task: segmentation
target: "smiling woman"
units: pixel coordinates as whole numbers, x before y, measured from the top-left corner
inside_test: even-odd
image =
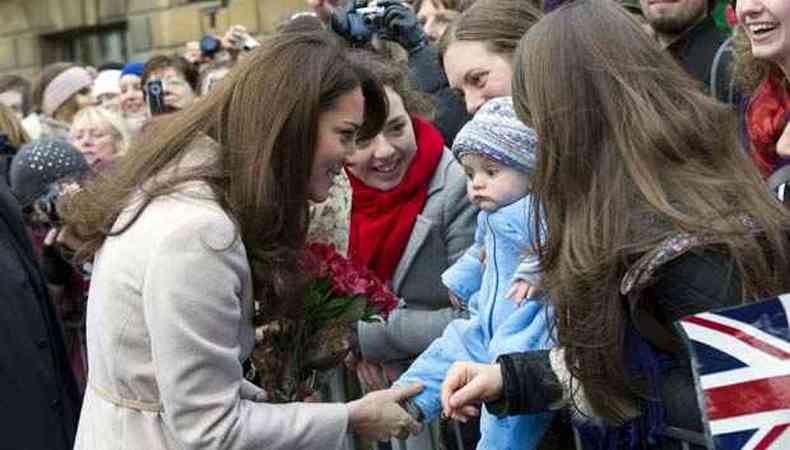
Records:
[[[375,440],[409,432],[418,426],[397,403],[415,394],[420,387],[375,392],[348,404],[266,404],[266,393],[245,378],[245,363],[254,345],[253,313],[274,319],[286,317],[300,325],[305,319],[301,304],[304,284],[299,264],[308,225],[308,200],[325,197],[333,176],[357,137],[365,139],[380,132],[387,107],[382,89],[369,72],[350,61],[343,46],[332,35],[322,33],[277,35],[267,40],[220,85],[216,93],[188,108],[151,123],[143,143],[104,175],[74,195],[64,209],[64,220],[82,243],[78,256],[95,257],[87,315],[90,379],[82,409],[75,448],[82,450],[135,446],[154,450],[196,448],[338,449],[349,431]]]
[[[478,0],[456,20],[444,34],[439,44],[442,63],[451,87],[461,93],[465,100],[468,113],[473,114],[490,98],[510,95],[513,68],[512,57],[519,40],[539,19],[543,13],[530,1],[520,0]]]
[[[790,118],[790,2],[783,0],[738,0],[735,4],[736,15],[739,23],[736,35],[736,75],[745,91],[751,95],[742,109],[744,140],[752,158],[766,179],[779,169],[790,164],[790,130],[787,123]]]
[[[442,272],[458,259],[472,242],[476,210],[465,197],[465,175],[449,150],[445,149],[440,132],[423,117],[430,112],[430,103],[410,85],[406,69],[367,52],[354,52],[351,60],[373,73],[384,87],[389,104],[388,115],[382,131],[374,136],[356,140],[359,148],[348,158],[346,167],[352,186],[352,202],[349,255],[356,261],[372,269],[382,280],[392,283],[394,293],[403,299],[403,304],[391,313],[386,323],[358,322],[357,373],[370,390],[385,387],[442,333],[447,324],[465,313],[452,305],[440,277]],[[433,448],[430,433],[426,432],[409,439],[405,446],[409,450],[425,450]],[[471,441],[477,440],[473,430]]]

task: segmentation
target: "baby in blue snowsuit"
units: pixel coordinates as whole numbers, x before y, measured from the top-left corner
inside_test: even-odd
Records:
[[[442,382],[451,365],[458,360],[491,363],[502,354],[550,348],[551,344],[548,328],[549,313],[539,291],[540,281],[539,262],[533,250],[535,244],[530,224],[531,210],[529,191],[529,177],[533,173],[537,140],[536,133],[516,118],[511,97],[500,97],[487,102],[456,136],[452,150],[467,174],[467,192],[470,199],[480,210],[474,243],[461,258],[441,276],[449,291],[469,308],[470,319],[457,319],[449,324],[441,337],[433,342],[394,384],[407,387],[415,382],[421,383],[425,389],[410,401],[410,409],[424,424],[435,419],[441,410],[440,398]],[[550,413],[515,416],[499,419],[483,410],[481,418],[481,438],[477,448],[487,450],[532,449],[537,447],[552,417]]]

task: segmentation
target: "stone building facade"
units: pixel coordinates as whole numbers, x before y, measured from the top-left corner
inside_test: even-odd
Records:
[[[307,9],[305,0],[228,0],[222,1],[200,0],[0,0],[0,74],[12,73],[30,77],[44,65],[52,62],[66,60],[88,65],[97,65],[110,61],[143,61],[153,54],[180,51],[186,42],[199,39],[205,34],[210,32],[221,35],[232,24],[244,25],[253,35],[264,35],[271,32],[276,25],[293,13]]]

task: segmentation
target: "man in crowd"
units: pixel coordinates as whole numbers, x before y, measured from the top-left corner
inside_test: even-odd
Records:
[[[712,13],[717,0],[639,0],[647,31],[654,36],[658,43],[675,57],[688,73],[705,84],[706,89],[710,89],[712,69],[717,51],[727,36],[717,29]],[[720,68],[716,71],[728,75],[727,71]]]

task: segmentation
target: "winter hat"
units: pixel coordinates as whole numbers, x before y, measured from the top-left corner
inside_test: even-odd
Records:
[[[92,93],[93,93],[94,97],[98,97],[104,94],[112,94],[121,95],[120,86],[121,70],[106,70],[100,72],[94,81]]]
[[[536,162],[537,138],[535,131],[528,127],[517,118],[513,105],[512,97],[500,97],[488,100],[459,132],[455,138],[452,149],[454,155],[459,161],[466,154],[478,154],[504,165],[530,175],[534,170]]]
[[[49,83],[43,93],[42,108],[44,113],[48,116],[53,116],[56,111],[74,95],[84,88],[92,86],[93,78],[87,70],[81,67],[72,67],[59,74]]]
[[[45,193],[52,183],[68,178],[79,179],[90,171],[90,167],[82,154],[73,146],[65,141],[50,139],[41,139],[22,146],[12,161],[9,173],[9,179],[12,191],[23,208],[31,205],[36,198]]]
[[[127,75],[134,75],[138,77],[142,78],[143,73],[144,69],[144,63],[135,62],[129,63],[125,65],[121,73],[121,78]]]

